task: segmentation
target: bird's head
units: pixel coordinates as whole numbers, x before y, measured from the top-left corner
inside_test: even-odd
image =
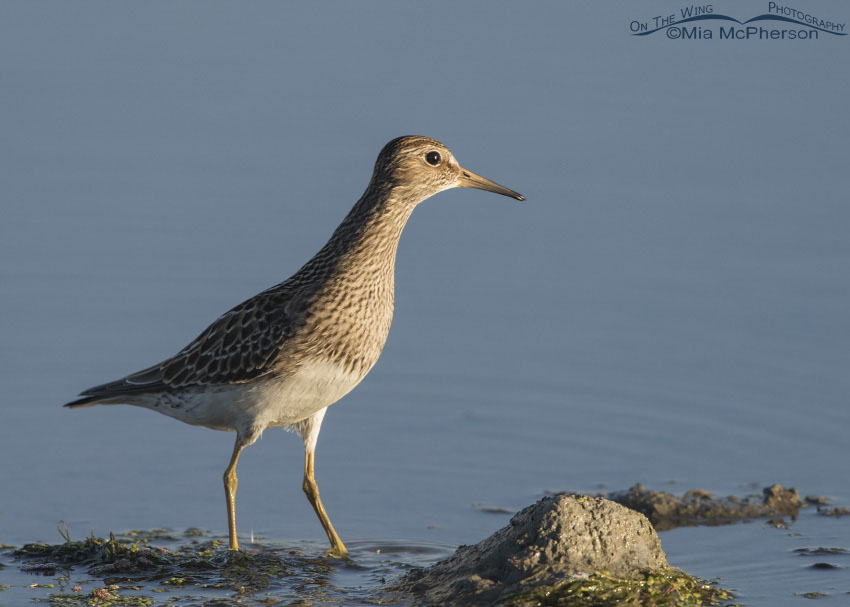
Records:
[[[402,188],[405,192],[405,197],[418,203],[441,191],[457,187],[467,187],[480,189],[511,197],[520,201],[525,200],[522,195],[461,167],[449,149],[437,140],[421,136],[404,136],[392,140],[384,146],[377,159],[372,180],[372,184],[383,183],[395,188]]]

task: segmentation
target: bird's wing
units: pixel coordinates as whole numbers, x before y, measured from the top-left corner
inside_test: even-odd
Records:
[[[192,342],[170,359],[116,381],[93,387],[81,393],[82,398],[68,405],[79,406],[128,395],[174,389],[195,385],[206,385],[249,382],[269,373],[282,346],[294,333],[303,312],[303,293],[283,288],[279,285],[236,306],[218,318]]]
[[[253,380],[269,372],[273,363],[283,344],[294,332],[297,316],[291,308],[294,298],[292,292],[273,290],[262,293],[232,309],[220,317],[197,338],[176,355],[160,365],[162,381],[171,388],[202,384],[242,383]],[[129,380],[144,381],[144,377],[130,376]]]

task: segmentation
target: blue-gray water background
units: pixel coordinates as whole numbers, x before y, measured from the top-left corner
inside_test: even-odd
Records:
[[[420,3],[4,2],[0,8],[0,312],[2,405],[0,427],[0,542],[59,541],[53,526],[63,518],[76,536],[137,528],[195,526],[227,534],[221,480],[234,435],[194,428],[134,407],[61,410],[79,390],[145,367],[176,352],[228,307],[289,276],[320,247],[363,190],[380,146],[399,134],[424,134],[444,141],[464,166],[526,194],[526,204],[470,189],[445,192],[418,207],[402,238],[397,264],[395,321],[382,359],[360,387],[328,411],[317,449],[317,474],[324,501],[342,537],[456,544],[476,542],[508,521],[473,505],[520,509],[550,490],[607,491],[640,482],[657,489],[745,494],[777,481],[849,506],[850,228],[848,145],[850,141],[850,35],[791,41],[672,40],[661,34],[632,37],[629,22],[677,12],[684,4],[666,0],[646,3]],[[728,528],[683,529],[661,534],[671,562],[703,577],[721,577],[750,605],[796,604],[795,592],[824,591],[839,605],[850,589],[850,568],[814,573],[790,550],[801,545],[850,546],[849,523],[824,517],[799,524],[794,537],[758,523]],[[300,488],[303,446],[296,436],[272,429],[242,455],[239,468],[238,528],[277,541],[323,539],[322,531]],[[725,2],[712,8],[743,20],[766,12],[767,2]],[[811,12],[850,24],[850,6],[841,2],[806,3]]]

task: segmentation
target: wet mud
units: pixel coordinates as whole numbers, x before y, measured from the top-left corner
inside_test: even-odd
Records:
[[[776,526],[780,526],[781,517],[787,516],[794,520],[798,517],[800,508],[804,506],[796,489],[787,489],[778,484],[763,488],[761,495],[715,497],[706,491],[698,489],[689,490],[680,496],[664,491],[647,490],[642,484],[637,484],[627,490],[609,493],[607,498],[643,514],[650,520],[657,531],[663,531],[682,526],[705,525],[725,525],[760,518],[779,519],[772,522]]]

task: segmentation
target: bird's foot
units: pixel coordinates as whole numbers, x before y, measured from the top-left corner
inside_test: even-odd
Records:
[[[338,546],[334,546],[325,551],[325,554],[333,558],[349,558],[348,552],[344,545],[340,545]]]

